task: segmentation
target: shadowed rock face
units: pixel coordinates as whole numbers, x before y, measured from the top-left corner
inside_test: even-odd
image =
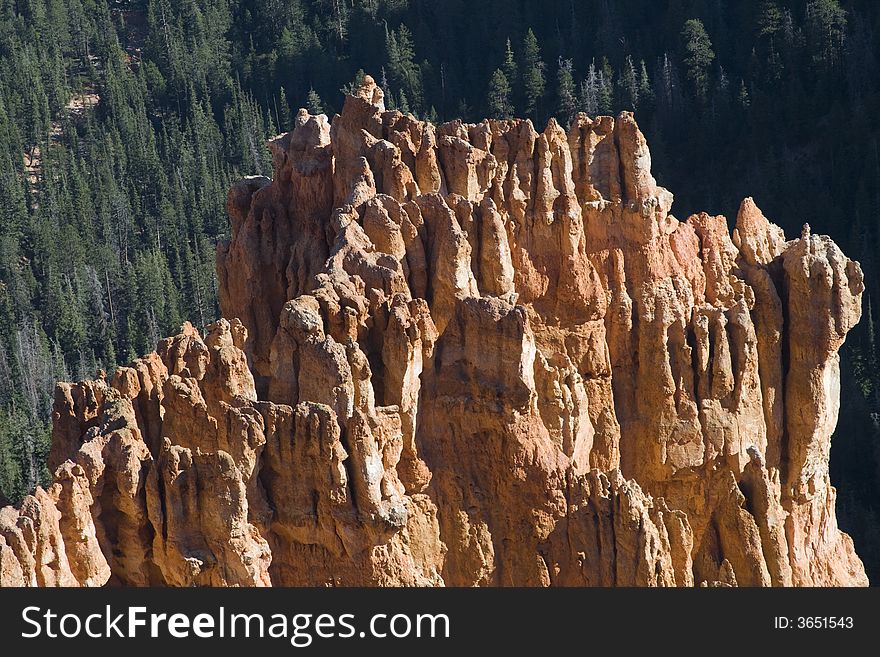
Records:
[[[0,580],[5,585],[644,585],[867,585],[867,577],[848,537],[837,529],[827,461],[839,403],[839,348],[860,315],[862,272],[828,237],[804,234],[790,241],[746,198],[731,236],[725,218],[699,214],[682,223],[671,215],[672,195],[652,179],[648,147],[631,114],[593,119],[580,115],[567,133],[552,120],[541,134],[524,120],[434,126],[384,108],[381,90],[369,76],[332,121],[300,111],[292,131],[271,141],[276,177],[245,179],[228,193],[233,238],[217,250],[222,316],[203,337],[189,325],[150,355],[106,379],[57,386],[51,487],[0,513]]]

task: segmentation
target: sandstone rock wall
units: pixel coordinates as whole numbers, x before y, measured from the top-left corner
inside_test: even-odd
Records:
[[[188,325],[146,357],[106,379],[57,386],[51,460],[56,483],[0,513],[0,582],[5,585],[658,585],[867,585],[850,538],[837,529],[827,460],[839,405],[839,347],[861,313],[862,273],[829,238],[805,233],[790,241],[746,198],[731,236],[725,218],[699,214],[682,223],[670,214],[672,194],[655,183],[648,147],[631,114],[591,119],[581,114],[567,133],[552,120],[541,134],[526,120],[432,125],[384,108],[381,91],[369,77],[333,120],[299,111],[292,131],[271,141],[275,178],[246,178],[228,193],[233,238],[217,252],[222,318],[203,336]]]

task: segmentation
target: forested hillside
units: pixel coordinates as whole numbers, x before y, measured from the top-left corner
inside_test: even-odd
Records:
[[[380,80],[390,106],[436,121],[525,115],[541,129],[551,115],[566,124],[578,110],[593,115],[633,109],[652,146],[657,180],[677,194],[673,212],[682,219],[697,208],[732,216],[746,194],[791,235],[804,223],[835,238],[848,255],[860,261],[866,274],[865,317],[844,348],[843,406],[831,463],[843,529],[851,533],[873,579],[880,577],[880,369],[873,328],[880,200],[880,5],[870,0],[541,0],[0,0],[0,504],[15,501],[49,476],[45,467],[54,381],[89,377],[143,354],[187,319],[202,328],[217,316],[214,248],[228,232],[225,197],[229,183],[242,175],[271,172],[265,139],[287,128],[297,107],[331,114],[340,108],[343,89],[365,70]]]

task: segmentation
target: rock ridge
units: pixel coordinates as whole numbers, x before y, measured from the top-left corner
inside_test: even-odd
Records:
[[[382,91],[368,75],[333,120],[299,111],[291,131],[270,141],[275,175],[243,179],[228,191],[231,238],[216,253],[222,317],[202,334],[190,325],[108,379],[57,384],[53,416],[52,485],[0,511],[0,585],[309,586],[864,586],[869,582],[850,538],[838,529],[827,461],[841,397],[838,349],[861,315],[862,271],[829,238],[808,232],[789,241],[747,197],[730,232],[725,218],[701,213],[681,222],[670,213],[674,197],[652,178],[650,151],[631,113],[592,119],[580,113],[567,132],[552,119],[540,134],[527,119],[432,125],[385,107]]]

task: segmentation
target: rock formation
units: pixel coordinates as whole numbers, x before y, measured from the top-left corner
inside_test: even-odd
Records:
[[[541,134],[526,120],[432,125],[384,108],[382,92],[369,76],[332,122],[301,110],[291,131],[271,141],[275,178],[249,177],[228,192],[231,240],[219,248],[217,261],[222,317],[203,336],[190,325],[111,379],[58,384],[54,410],[53,485],[0,512],[0,580],[5,585],[451,585],[756,586],[867,585],[866,574],[849,537],[838,530],[827,462],[840,396],[838,348],[861,314],[862,272],[828,237],[805,234],[790,241],[746,198],[730,235],[725,217],[700,214],[681,222],[670,214],[673,196],[654,181],[646,141],[630,114],[592,119],[580,114],[567,133],[552,119]]]

